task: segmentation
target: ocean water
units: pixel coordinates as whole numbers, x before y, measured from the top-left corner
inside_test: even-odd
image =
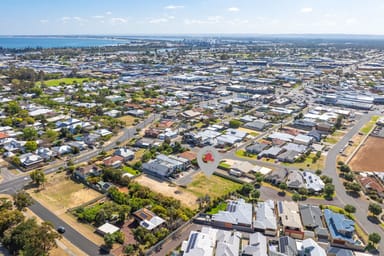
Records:
[[[24,48],[38,48],[36,47],[45,48],[64,48],[69,47],[73,48],[82,47],[95,47],[117,45],[125,44],[129,43],[129,39],[119,39],[103,37],[78,37],[72,36],[64,37],[60,37],[46,36],[48,37],[40,36],[0,36],[0,47],[5,48],[23,49]]]

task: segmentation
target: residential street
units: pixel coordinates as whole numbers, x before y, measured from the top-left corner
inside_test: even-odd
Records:
[[[358,224],[369,234],[375,232],[379,234],[384,238],[384,231],[380,226],[369,221],[367,217],[368,213],[368,209],[369,201],[359,198],[354,198],[350,196],[346,193],[342,182],[338,176],[336,167],[337,163],[337,156],[339,152],[348,142],[354,135],[358,133],[361,128],[370,120],[373,115],[378,115],[379,113],[375,112],[371,112],[368,114],[364,114],[357,122],[348,132],[328,153],[325,166],[324,174],[329,176],[333,178],[333,183],[335,186],[336,194],[338,199],[342,205],[350,204],[356,207],[356,211],[355,215],[357,219]],[[379,249],[382,254],[384,254],[384,241],[382,238]]]

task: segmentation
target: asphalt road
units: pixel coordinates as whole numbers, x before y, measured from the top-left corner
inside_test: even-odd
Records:
[[[108,253],[104,254],[100,252],[100,248],[92,242],[82,235],[69,225],[63,221],[54,214],[52,213],[42,205],[36,201],[35,201],[33,205],[29,207],[35,214],[45,221],[48,221],[52,223],[56,230],[60,226],[65,227],[66,231],[62,236],[69,240],[73,244],[89,255],[108,255]]]
[[[66,232],[62,235],[66,238],[73,244],[89,255],[108,255],[101,252],[99,247],[74,229],[59,218],[42,205],[35,201],[33,205],[29,207],[37,216],[46,221],[52,222],[56,229],[59,225],[66,227]],[[157,114],[153,114],[143,121],[134,127],[124,128],[122,134],[119,136],[113,137],[103,148],[91,150],[70,159],[75,163],[79,163],[88,161],[99,154],[102,151],[108,151],[119,145],[118,141],[123,142],[128,140],[134,137],[136,133],[136,129],[141,129],[145,127],[156,120],[160,116]],[[0,193],[11,194],[11,195],[24,188],[31,180],[28,176],[21,176],[23,177],[18,177],[0,184]],[[50,167],[44,169],[45,174],[53,173],[61,167],[65,167],[67,163],[64,161],[60,161],[55,163]]]
[[[342,148],[343,148],[354,135],[358,133],[361,128],[370,120],[373,115],[378,115],[379,113],[375,112],[371,112],[367,114],[364,114],[348,132],[338,143],[333,146],[328,153],[326,160],[325,169],[322,173],[333,178],[333,184],[335,185],[335,189],[337,198],[342,205],[350,204],[356,207],[356,211],[355,215],[357,219],[358,224],[369,234],[375,232],[381,235],[382,238],[379,249],[384,256],[384,232],[378,225],[373,223],[367,218],[369,201],[368,201],[363,198],[354,198],[347,194],[342,183],[342,182],[338,176],[336,167],[337,165],[337,156]]]

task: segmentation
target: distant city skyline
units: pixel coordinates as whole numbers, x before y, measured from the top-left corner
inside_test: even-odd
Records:
[[[268,1],[252,0],[194,0],[176,1],[154,0],[76,0],[57,1],[47,0],[1,0],[0,5],[2,12],[0,19],[0,35],[138,35],[165,34],[169,35],[186,34],[348,34],[371,35],[384,35],[384,2],[380,0],[339,0],[335,1],[327,0],[272,0]]]

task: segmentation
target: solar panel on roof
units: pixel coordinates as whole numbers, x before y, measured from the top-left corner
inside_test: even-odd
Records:
[[[278,202],[279,212],[279,213],[283,213],[283,209],[282,202]]]
[[[144,219],[148,218],[147,217],[147,214],[143,212],[139,212],[141,213],[139,214],[141,218],[142,217]]]
[[[194,248],[198,234],[197,233],[193,233],[191,236],[191,237],[188,244],[186,252],[188,253],[190,249]]]

